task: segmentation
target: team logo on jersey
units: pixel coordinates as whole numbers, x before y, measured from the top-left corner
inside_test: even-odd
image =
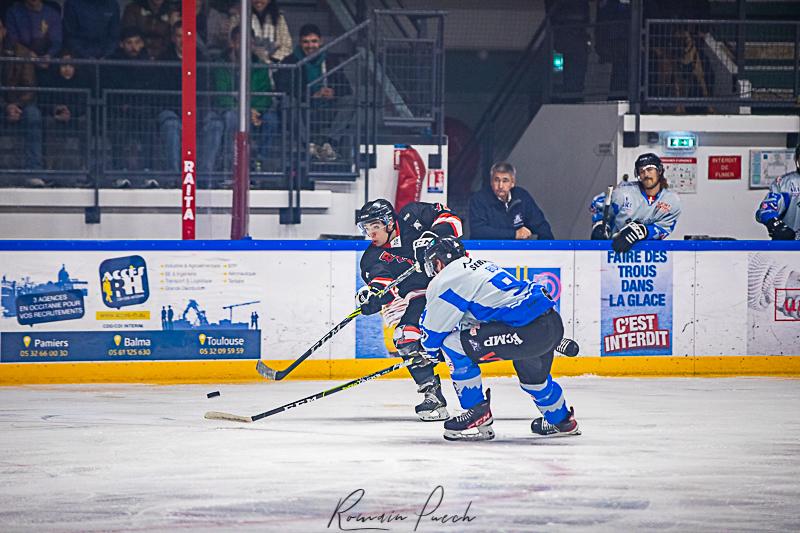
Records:
[[[518,213],[514,217],[512,224],[516,227],[521,227],[524,223],[522,216],[522,215]]]
[[[516,332],[512,333],[509,333],[497,335],[492,335],[487,338],[482,344],[487,347],[492,347],[502,345],[507,345],[511,344],[516,345],[521,345],[523,341]]]
[[[623,211],[627,211],[631,209],[632,209],[632,202],[629,195],[625,194],[623,202],[621,206],[620,205],[620,210]]]
[[[667,203],[662,201],[658,201],[655,205],[655,209],[664,213],[669,213],[670,209],[671,209],[671,205]]]
[[[383,250],[378,260],[388,263],[396,262],[401,263],[407,263],[413,266],[414,262],[411,259],[395,255]]]
[[[114,308],[141,304],[149,298],[149,292],[146,262],[141,256],[136,255],[105,260],[100,264],[99,271],[103,302],[106,306]]]

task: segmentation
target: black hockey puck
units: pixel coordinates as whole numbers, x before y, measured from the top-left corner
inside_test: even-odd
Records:
[[[210,398],[220,396],[220,392],[218,391],[215,391],[207,393],[207,398]]]

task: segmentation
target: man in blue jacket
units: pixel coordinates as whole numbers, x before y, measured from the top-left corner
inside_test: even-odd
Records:
[[[550,240],[554,239],[552,231],[543,213],[532,197],[526,190],[515,186],[516,169],[510,162],[499,162],[492,166],[490,185],[473,194],[470,200],[469,207],[470,239],[500,240],[529,239]]]

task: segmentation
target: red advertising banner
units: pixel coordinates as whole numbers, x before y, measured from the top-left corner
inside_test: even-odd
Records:
[[[709,156],[708,161],[708,180],[726,180],[741,179],[742,173],[742,158],[739,154],[734,156]]]

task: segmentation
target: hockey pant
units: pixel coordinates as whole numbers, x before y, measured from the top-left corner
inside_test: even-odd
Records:
[[[564,330],[560,315],[551,309],[526,326],[514,327],[499,322],[485,323],[478,327],[451,333],[445,340],[442,350],[446,357],[455,389],[462,408],[468,409],[484,400],[479,363],[501,360],[512,360],[522,389],[531,396],[536,406],[548,422],[556,424],[564,420],[569,414],[561,387],[550,375],[555,349],[563,337]]]
[[[413,357],[422,350],[421,343],[421,332],[419,326],[420,317],[424,309],[426,301],[425,297],[422,295],[409,301],[408,305],[394,331],[393,340],[400,356],[405,360]],[[413,365],[407,368],[415,383],[419,386],[432,382],[434,378],[434,364],[425,364],[423,365]]]

